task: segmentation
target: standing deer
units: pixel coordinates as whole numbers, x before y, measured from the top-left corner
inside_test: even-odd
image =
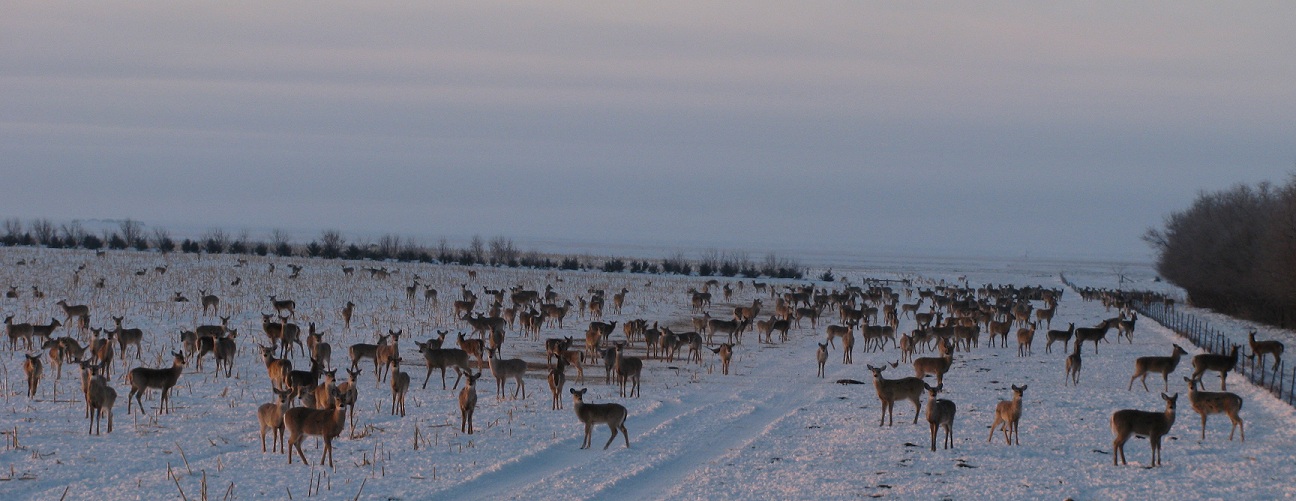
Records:
[[[562,391],[565,384],[565,378],[566,360],[560,356],[555,366],[550,370],[548,376],[548,382],[551,389],[552,397],[552,401],[551,410],[558,410],[562,409]]]
[[[1146,384],[1146,377],[1149,372],[1158,373],[1162,375],[1165,382],[1165,391],[1168,391],[1168,375],[1176,369],[1182,355],[1187,354],[1183,348],[1176,344],[1170,357],[1163,357],[1153,356],[1139,357],[1135,362],[1135,373],[1131,378],[1127,390],[1132,390],[1132,385],[1133,381],[1141,376],[1143,385],[1146,391],[1150,391]]]
[[[410,384],[410,374],[400,371],[400,364],[402,359],[399,357],[394,357],[389,360],[391,373],[390,378],[392,394],[392,403],[391,414],[395,415],[399,409],[399,415],[404,417],[406,408],[405,403],[405,396]]]
[[[614,372],[616,372],[621,391],[621,397],[626,398],[626,388],[628,381],[630,384],[630,397],[635,397],[639,396],[639,391],[640,379],[643,366],[642,360],[636,357],[624,357],[624,343],[616,343],[613,348],[615,356]]]
[[[504,360],[499,358],[497,350],[491,347],[487,347],[489,363],[489,368],[497,382],[497,398],[503,399],[505,391],[505,378],[512,378],[516,384],[513,399],[517,399],[520,391],[523,399],[526,399],[525,386],[523,379],[527,366],[525,360],[519,359]]]
[[[711,350],[715,353],[720,356],[722,364],[722,374],[727,375],[729,374],[729,367],[733,352],[734,344],[724,343]]]
[[[1189,384],[1188,398],[1193,410],[1199,414],[1202,420],[1201,439],[1204,440],[1204,435],[1208,414],[1226,414],[1232,422],[1229,440],[1233,440],[1234,432],[1241,429],[1241,440],[1245,442],[1245,430],[1243,421],[1239,414],[1243,401],[1238,395],[1230,392],[1204,392],[1198,391],[1201,385],[1200,379],[1184,377],[1184,381]]]
[[[342,310],[341,314],[344,321],[344,329],[350,330],[352,317],[354,310],[355,305],[352,301],[348,301]]]
[[[278,300],[275,295],[269,295],[272,305],[277,314],[281,314],[286,311],[288,313],[287,317],[295,317],[295,301],[291,300]]]
[[[39,355],[25,355],[25,360],[23,366],[23,370],[26,376],[28,389],[28,397],[33,399],[37,392],[39,381],[43,371],[43,365],[41,361],[41,356]]]
[[[1072,385],[1078,386],[1078,380],[1082,365],[1081,346],[1078,342],[1074,347],[1073,353],[1066,358],[1065,366],[1064,385],[1066,387],[1068,379]]]
[[[118,394],[102,374],[95,374],[91,379],[87,391],[88,404],[90,408],[90,429],[87,434],[100,435],[102,418],[106,410],[108,417],[108,432],[111,433],[113,429],[113,414],[112,409]]]
[[[283,444],[284,438],[284,417],[289,407],[289,403],[292,399],[293,392],[289,390],[281,390],[271,387],[276,401],[260,405],[257,412],[260,429],[261,444],[263,453],[266,452],[265,438],[267,430],[272,431],[272,453],[284,450]]]
[[[909,377],[892,380],[883,379],[882,374],[887,366],[877,367],[865,365],[873,374],[875,388],[882,405],[882,418],[878,426],[882,427],[889,415],[891,426],[894,422],[894,405],[897,400],[909,400],[914,404],[915,412],[913,423],[916,424],[921,407],[920,402],[921,395],[926,386],[925,382],[921,379],[916,377]]]
[[[1227,374],[1235,368],[1238,361],[1240,345],[1233,344],[1229,355],[1219,355],[1210,353],[1206,353],[1195,355],[1192,360],[1192,364],[1194,368],[1192,379],[1200,381],[1202,375],[1208,371],[1217,371],[1220,373],[1221,385],[1221,391],[1227,391],[1226,382]]]
[[[817,376],[821,378],[825,378],[825,367],[828,356],[827,343],[817,343],[818,347],[816,354],[817,368]]]
[[[200,300],[203,310],[203,316],[207,315],[209,308],[213,314],[219,314],[219,306],[220,300],[218,296],[212,294],[208,294],[206,290],[200,289]]]
[[[1109,420],[1113,434],[1113,465],[1126,464],[1124,446],[1131,435],[1145,436],[1149,438],[1152,452],[1152,461],[1150,466],[1157,466],[1161,464],[1161,441],[1164,435],[1168,433],[1175,421],[1175,411],[1178,394],[1171,396],[1162,393],[1161,397],[1167,405],[1164,412],[1145,411],[1132,409],[1125,409],[1114,412]]]
[[[1019,423],[1022,413],[1022,399],[1028,385],[1018,387],[1012,384],[1013,397],[1011,401],[999,401],[996,406],[994,420],[990,429],[990,434],[987,441],[988,443],[992,441],[997,427],[1002,426],[1002,430],[1007,446],[1015,443],[1020,446],[1019,433]]]
[[[180,352],[172,352],[173,358],[173,365],[169,368],[150,368],[138,367],[130,371],[127,376],[127,381],[131,388],[128,398],[128,415],[132,412],[131,399],[139,404],[143,413],[142,397],[145,390],[152,388],[161,389],[161,396],[158,411],[158,415],[170,411],[170,390],[177,383],[185,365],[185,357],[183,351]]]
[[[1280,342],[1275,340],[1257,341],[1255,337],[1256,332],[1252,330],[1249,334],[1249,342],[1252,353],[1251,358],[1259,356],[1260,364],[1263,368],[1265,355],[1273,354],[1274,362],[1271,370],[1276,373],[1279,367],[1285,346]]]
[[[327,457],[330,468],[333,468],[333,440],[341,434],[346,422],[346,410],[343,406],[342,400],[335,389],[334,393],[333,407],[329,409],[314,409],[306,407],[295,407],[286,411],[283,421],[289,435],[288,442],[288,452],[289,464],[292,464],[292,450],[295,448],[303,463],[309,465],[301,446],[302,442],[307,435],[321,436],[325,441],[324,451],[321,457],[321,467]]]
[[[456,382],[452,388],[456,388],[463,376],[472,372],[469,365],[467,352],[460,349],[444,349],[435,347],[431,340],[426,343],[415,341],[420,352],[424,357],[427,370],[422,388],[426,390],[426,385],[434,368],[441,369],[443,389],[446,389],[445,372],[447,367],[454,367],[457,374]]]
[[[467,381],[464,388],[460,391],[459,398],[459,407],[461,411],[461,433],[473,434],[473,417],[477,402],[476,381],[481,377],[481,372],[465,374]]]
[[[1051,345],[1056,341],[1060,341],[1064,343],[1064,350],[1069,348],[1069,344],[1075,330],[1075,325],[1073,322],[1068,324],[1069,325],[1067,330],[1048,330],[1046,336],[1047,340],[1046,345],[1046,353],[1051,353]]]
[[[915,377],[920,379],[926,377],[926,375],[936,375],[938,386],[943,385],[943,376],[952,366],[953,357],[952,353],[953,349],[948,342],[939,342],[938,347],[942,355],[941,357],[921,357],[914,360],[913,365],[915,372]]]
[[[939,428],[944,428],[945,432],[943,444],[943,449],[954,448],[952,436],[952,426],[956,411],[956,405],[950,400],[937,398],[937,394],[944,389],[942,384],[935,387],[924,384],[925,388],[929,394],[926,416],[929,424],[931,439],[931,451],[936,451],[936,438]]]
[[[1026,327],[1019,328],[1016,335],[1018,346],[1018,357],[1025,357],[1032,354],[1032,346],[1037,324],[1033,322],[1029,322]]]
[[[586,404],[582,399],[588,389],[583,388],[579,391],[573,388],[569,392],[573,395],[573,408],[578,418],[584,426],[584,435],[581,449],[587,449],[591,447],[592,430],[596,424],[606,424],[611,431],[611,435],[604,448],[608,448],[619,432],[624,436],[626,447],[629,448],[628,432],[624,424],[628,416],[628,411],[624,406],[615,403],[595,404]]]

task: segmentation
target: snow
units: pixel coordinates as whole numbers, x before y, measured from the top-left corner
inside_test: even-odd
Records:
[[[1147,319],[1139,322],[1134,344],[1086,346],[1080,387],[1063,386],[1064,348],[1045,355],[1041,332],[1030,357],[1016,357],[1016,347],[981,347],[957,353],[942,396],[957,403],[953,450],[929,451],[928,425],[906,401],[896,403],[894,426],[877,426],[881,407],[872,385],[838,385],[838,378],[872,382],[866,366],[897,361],[898,351],[863,352],[857,342],[854,364],[843,364],[839,349],[830,354],[827,378],[816,378],[814,353],[825,326],[794,328],[788,344],[761,345],[750,332],[736,350],[731,375],[720,375],[718,357],[705,351],[703,364],[646,360],[641,398],[620,398],[617,386],[605,384],[601,363],[587,361],[583,384],[568,370],[568,388],[589,388],[586,402],[619,402],[629,409],[630,448],[619,437],[604,451],[608,428],[596,427],[591,450],[579,450],[583,430],[564,391],[564,410],[551,410],[543,360],[543,338],[567,335],[579,338],[590,320],[573,311],[564,329],[545,328],[538,339],[525,339],[510,329],[504,356],[529,360],[526,400],[497,400],[489,370],[480,381],[475,435],[460,434],[456,390],[441,390],[434,375],[426,390],[418,386],[425,372],[413,341],[467,329],[449,315],[461,283],[473,289],[553,286],[563,297],[574,298],[592,288],[629,291],[623,313],[604,315],[619,324],[638,317],[691,331],[687,288],[700,288],[704,278],[477,268],[446,266],[249,257],[245,267],[229,256],[110,252],[103,258],[83,251],[0,248],[0,284],[18,286],[21,298],[0,300],[0,306],[18,322],[44,323],[63,316],[58,299],[91,305],[94,326],[112,326],[109,315],[125,315],[125,326],[145,329],[144,359],[130,365],[164,366],[181,330],[219,321],[200,312],[198,288],[213,290],[240,336],[235,378],[215,376],[210,357],[202,374],[190,364],[173,393],[175,412],[157,416],[157,391],[144,400],[149,414],[126,414],[127,387],[119,364],[113,374],[118,396],[113,433],[89,437],[73,368],[57,381],[48,362],[37,398],[26,399],[19,352],[3,353],[4,401],[0,422],[6,444],[0,452],[0,491],[9,499],[79,499],[199,498],[204,480],[209,498],[305,498],[310,490],[330,499],[564,498],[697,499],[994,498],[1278,498],[1296,494],[1284,481],[1296,475],[1296,417],[1292,408],[1235,375],[1228,388],[1243,397],[1247,441],[1228,441],[1228,418],[1212,415],[1200,441],[1200,420],[1186,401],[1187,356],[1170,379],[1170,393],[1179,393],[1177,421],[1164,443],[1162,467],[1146,468],[1151,455],[1146,439],[1133,439],[1126,445],[1130,466],[1112,466],[1110,414],[1120,408],[1161,410],[1161,382],[1149,377],[1151,392],[1126,390],[1136,357],[1169,354],[1172,342],[1198,354],[1189,342]],[[256,407],[271,400],[270,385],[254,343],[265,342],[259,315],[270,312],[269,294],[297,300],[299,325],[315,322],[334,346],[333,366],[345,366],[345,347],[402,328],[400,348],[413,381],[406,418],[389,415],[390,389],[374,381],[371,363],[363,362],[355,436],[335,441],[335,469],[318,466],[323,442],[309,437],[304,445],[312,466],[290,465],[282,454],[260,452]],[[832,271],[858,285],[864,277],[937,283],[941,281],[1063,287],[1059,272],[1078,285],[1175,291],[1144,266],[1077,262],[860,260]],[[1001,434],[986,442],[996,401],[1010,399],[1013,384],[1026,386],[1020,446],[1005,446]],[[1088,326],[1114,314],[1068,290],[1053,321]],[[718,318],[758,296],[749,281],[727,304],[718,298],[708,311]],[[404,297],[415,276],[441,293],[438,306]],[[341,273],[342,264],[400,269],[386,280]],[[351,330],[344,330],[339,312],[348,300],[358,305]],[[1245,337],[1245,325],[1213,317],[1212,324]],[[912,369],[905,363],[884,373],[889,378],[907,376]],[[289,279],[289,262],[305,267],[299,279]],[[303,355],[293,354],[294,368],[308,365]],[[170,301],[178,290],[194,302]],[[1206,389],[1215,389],[1217,376],[1206,375]],[[913,320],[903,319],[900,331],[913,329]],[[107,279],[103,290],[92,287],[98,277]],[[33,284],[48,296],[32,298]],[[55,336],[77,334],[65,326]],[[74,269],[85,263],[74,286]],[[643,357],[642,345],[627,351]]]

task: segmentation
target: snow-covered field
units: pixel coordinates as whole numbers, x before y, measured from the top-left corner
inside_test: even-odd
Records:
[[[646,360],[641,398],[621,398],[597,362],[587,362],[583,384],[568,370],[569,387],[588,388],[587,402],[619,402],[629,408],[630,449],[619,439],[606,451],[607,427],[596,428],[592,450],[579,450],[583,430],[571,409],[551,410],[544,368],[543,338],[567,335],[581,339],[590,319],[572,312],[563,329],[545,328],[538,339],[525,339],[510,329],[504,356],[529,360],[526,400],[495,399],[495,382],[487,371],[478,386],[477,434],[460,434],[456,390],[442,390],[434,374],[426,389],[419,388],[426,372],[413,341],[431,338],[437,330],[467,330],[450,315],[462,283],[475,292],[521,285],[538,291],[551,284],[562,297],[574,299],[592,288],[629,291],[620,315],[608,308],[605,320],[623,322],[639,318],[691,331],[688,288],[701,288],[704,278],[477,268],[404,264],[384,264],[399,272],[386,279],[343,275],[342,265],[379,266],[372,263],[248,257],[244,267],[228,256],[111,252],[102,258],[86,252],[0,248],[0,286],[17,286],[19,299],[0,299],[2,313],[33,324],[64,317],[57,300],[91,305],[93,327],[112,326],[110,315],[146,332],[142,366],[166,366],[183,330],[219,321],[202,313],[196,297],[202,288],[221,297],[220,312],[240,334],[234,379],[217,376],[209,356],[204,374],[189,366],[173,392],[174,413],[158,416],[156,390],[145,401],[150,413],[127,415],[125,373],[119,364],[113,373],[118,394],[113,433],[88,437],[75,371],[66,366],[59,381],[48,363],[37,398],[26,398],[20,352],[3,352],[4,410],[0,414],[0,495],[8,499],[152,499],[185,497],[232,498],[430,499],[483,498],[655,498],[808,499],[876,497],[931,498],[1044,498],[1266,499],[1296,495],[1296,412],[1235,376],[1228,388],[1245,399],[1246,442],[1228,440],[1229,419],[1215,414],[1200,441],[1200,421],[1187,402],[1182,376],[1192,370],[1186,356],[1170,382],[1170,393],[1179,393],[1178,420],[1164,444],[1164,466],[1150,469],[1148,440],[1132,439],[1126,448],[1130,466],[1113,466],[1108,418],[1118,408],[1161,410],[1160,381],[1148,381],[1154,392],[1125,390],[1137,356],[1170,354],[1172,342],[1199,351],[1149,320],[1139,322],[1134,345],[1112,343],[1086,349],[1080,387],[1063,386],[1063,349],[1044,354],[1041,331],[1031,357],[1018,358],[1015,347],[981,347],[957,354],[942,396],[957,403],[953,450],[928,451],[928,427],[907,402],[896,403],[895,426],[877,426],[881,407],[872,385],[838,385],[836,379],[872,380],[865,366],[897,361],[898,351],[864,352],[857,346],[853,364],[843,364],[840,351],[831,353],[826,379],[817,378],[814,357],[824,326],[796,328],[787,344],[761,345],[750,332],[736,350],[731,375],[721,375],[717,356],[704,351],[703,364]],[[334,348],[333,365],[346,366],[345,347],[399,328],[406,333],[399,346],[414,382],[405,418],[389,415],[390,389],[375,382],[369,362],[363,364],[355,435],[335,441],[336,469],[318,466],[322,443],[311,437],[304,442],[311,467],[259,449],[256,409],[273,395],[255,343],[265,341],[260,324],[271,294],[297,301],[297,323],[316,322]],[[1062,287],[1058,272],[1081,285],[1117,287],[1117,274],[1126,274],[1126,288],[1171,290],[1139,266],[1101,264],[982,261],[897,262],[861,260],[858,266],[833,270],[857,285],[864,278],[1006,284]],[[996,401],[1011,398],[1010,385],[1026,385],[1020,447],[986,441]],[[1053,325],[1091,326],[1115,314],[1066,292]],[[729,318],[734,307],[764,296],[766,317],[774,303],[747,282],[728,303],[718,298],[708,311]],[[439,291],[439,304],[405,298],[416,273],[420,282]],[[352,327],[344,330],[339,312],[348,300],[357,304]],[[884,373],[891,378],[912,374],[907,363]],[[299,278],[289,278],[288,263],[304,266]],[[1218,389],[1216,376],[1207,375],[1206,389]],[[54,335],[76,335],[76,329],[62,326]],[[913,319],[903,319],[900,331],[913,329]],[[193,301],[172,302],[177,291]],[[309,365],[296,353],[294,367]],[[643,357],[642,344],[628,352]],[[47,295],[34,299],[33,285]]]

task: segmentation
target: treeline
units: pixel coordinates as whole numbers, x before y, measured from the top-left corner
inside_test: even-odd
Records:
[[[661,260],[630,260],[584,256],[557,256],[536,251],[519,251],[510,238],[496,237],[487,241],[476,235],[464,248],[452,247],[444,237],[434,246],[429,247],[395,234],[384,235],[375,242],[347,240],[338,230],[325,230],[317,238],[305,244],[294,242],[286,231],[273,230],[268,241],[251,239],[247,230],[236,235],[214,228],[199,238],[175,240],[165,228],[146,229],[141,222],[129,219],[119,222],[117,228],[105,229],[98,234],[87,230],[77,221],[56,225],[48,219],[34,219],[25,224],[19,218],[4,220],[4,231],[0,241],[5,246],[40,246],[50,248],[104,249],[217,254],[235,254],[284,257],[299,256],[315,258],[493,266],[522,268],[641,273],[757,278],[761,277],[802,279],[805,271],[796,261],[769,254],[761,262],[754,262],[744,253],[705,252],[699,260],[688,260],[681,251]]]
[[[1256,186],[1239,185],[1219,192],[1201,193],[1190,208],[1167,216],[1163,229],[1149,229],[1143,238],[1158,252],[1157,271],[1166,279],[1186,290],[1190,304],[1212,309],[1226,314],[1287,328],[1296,326],[1296,177],[1283,187],[1262,183]]]

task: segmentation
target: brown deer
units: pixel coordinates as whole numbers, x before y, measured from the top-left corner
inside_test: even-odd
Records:
[[[295,317],[295,309],[296,305],[294,300],[278,300],[275,295],[270,295],[269,298],[276,313],[281,314],[286,311],[288,313],[287,317]]]
[[[992,442],[997,427],[1001,427],[1007,445],[1020,444],[1019,433],[1019,423],[1022,413],[1022,399],[1028,385],[1018,386],[1012,384],[1013,397],[1011,401],[999,401],[996,406],[994,419],[987,442]]]
[[[484,341],[480,339],[466,339],[463,332],[457,333],[457,346],[462,350],[477,360],[477,368],[479,372],[484,364]]]
[[[445,376],[446,368],[453,367],[457,374],[456,382],[452,388],[456,388],[464,375],[472,372],[469,365],[467,352],[460,349],[444,349],[434,347],[431,341],[424,343],[415,341],[420,353],[424,356],[427,372],[422,388],[426,390],[426,385],[434,368],[441,369],[443,389],[446,389]]]
[[[465,374],[467,381],[464,388],[460,391],[459,398],[459,407],[461,411],[461,433],[473,434],[473,418],[478,397],[476,390],[476,382],[481,377],[481,372]]]
[[[1032,354],[1032,346],[1037,324],[1033,322],[1029,322],[1026,327],[1019,328],[1016,333],[1016,337],[1018,345],[1018,357],[1025,357]]]
[[[719,355],[722,363],[722,375],[728,375],[730,362],[732,358],[734,344],[724,343],[712,349],[713,353]]]
[[[352,301],[348,301],[342,310],[341,314],[344,321],[344,329],[349,330],[351,326],[351,322],[354,310],[355,305]]]
[[[272,452],[277,452],[283,450],[284,434],[284,417],[289,407],[289,403],[292,399],[293,392],[289,390],[280,390],[272,387],[275,398],[274,402],[262,404],[258,408],[258,420],[263,454],[266,450],[265,438],[268,430],[272,432]]]
[[[43,365],[41,361],[41,356],[39,355],[25,355],[25,360],[23,364],[23,371],[26,376],[29,400],[36,395],[39,381],[43,371]]]
[[[1114,412],[1110,419],[1110,424],[1113,434],[1113,465],[1126,464],[1124,446],[1131,435],[1145,436],[1149,438],[1152,452],[1152,461],[1150,466],[1154,467],[1161,464],[1161,441],[1164,435],[1169,432],[1175,421],[1175,411],[1178,394],[1171,396],[1162,393],[1161,397],[1167,405],[1164,412],[1145,411],[1132,409],[1125,409]]]
[[[492,347],[488,347],[488,366],[497,383],[497,398],[503,399],[505,392],[505,379],[510,378],[515,381],[515,391],[512,398],[517,399],[520,391],[522,399],[526,399],[525,385],[523,379],[527,366],[525,360],[515,358],[506,360],[499,358],[498,351]]]
[[[333,407],[329,409],[314,409],[306,407],[294,407],[285,412],[283,420],[286,429],[289,435],[288,442],[288,452],[289,464],[292,464],[292,450],[295,448],[303,463],[309,465],[301,446],[302,442],[307,435],[321,436],[325,441],[324,451],[321,457],[321,467],[327,457],[330,468],[333,468],[333,440],[341,434],[346,422],[346,410],[343,406],[343,401],[335,388],[333,398]]]
[[[929,394],[926,417],[929,423],[931,438],[931,451],[936,451],[936,439],[939,428],[944,428],[945,432],[943,443],[943,449],[953,448],[954,444],[952,436],[952,426],[956,411],[956,405],[950,400],[937,398],[937,394],[943,390],[943,384],[933,387],[924,383],[925,388]]]
[[[108,418],[108,432],[111,433],[113,429],[113,414],[112,409],[118,394],[108,381],[103,374],[96,374],[91,377],[87,391],[87,400],[90,411],[90,429],[87,434],[101,435],[102,417],[106,411]]]
[[[405,400],[406,393],[410,384],[410,376],[407,372],[402,372],[399,367],[402,359],[399,357],[394,357],[389,360],[391,373],[390,379],[392,394],[392,403],[391,414],[395,416],[399,410],[399,416],[404,417],[406,409]]]
[[[1202,420],[1201,439],[1204,440],[1207,417],[1211,414],[1226,414],[1232,422],[1229,440],[1233,440],[1234,432],[1241,430],[1241,440],[1245,442],[1245,430],[1243,421],[1239,414],[1243,401],[1238,395],[1228,392],[1204,392],[1198,391],[1201,385],[1200,379],[1185,377],[1184,379],[1189,385],[1188,397],[1193,410],[1199,414]]]
[[[1137,358],[1135,362],[1135,373],[1131,378],[1127,390],[1132,390],[1132,385],[1133,381],[1141,376],[1143,385],[1146,391],[1150,391],[1146,384],[1146,378],[1148,373],[1161,373],[1165,382],[1165,387],[1164,391],[1168,391],[1168,375],[1176,369],[1182,355],[1188,354],[1183,348],[1176,344],[1173,347],[1172,355],[1168,357],[1148,356]]]
[[[389,329],[388,338],[390,342],[378,345],[375,354],[375,370],[376,382],[385,381],[388,372],[391,367],[391,360],[399,357],[399,340],[403,330],[400,329],[393,331]]]
[[[554,368],[549,371],[547,379],[552,393],[552,399],[551,410],[559,410],[563,408],[562,403],[562,392],[566,379],[565,374],[566,364],[566,360],[560,357],[557,362]]]
[[[1081,346],[1078,342],[1074,347],[1073,353],[1066,358],[1065,366],[1064,385],[1065,387],[1069,380],[1071,384],[1078,386],[1079,375],[1082,365]]]
[[[1112,325],[1118,321],[1115,317],[1101,322],[1094,328],[1081,327],[1075,329],[1075,341],[1078,345],[1088,341],[1093,341],[1096,355],[1099,341],[1104,340],[1107,333],[1110,329]]]
[[[379,347],[387,345],[390,335],[380,335],[377,344],[365,343],[358,343],[351,345],[348,349],[348,354],[351,361],[351,369],[357,369],[359,361],[367,358],[375,361],[375,373],[377,370],[377,359],[376,355]]]
[[[1068,329],[1064,330],[1048,330],[1046,334],[1046,353],[1051,353],[1051,345],[1056,341],[1060,341],[1064,343],[1064,350],[1069,349],[1069,344],[1075,330],[1075,325],[1073,322],[1068,324]]]
[[[825,378],[825,367],[828,356],[828,345],[825,343],[817,343],[818,347],[816,354],[817,368],[817,376],[821,378]]]
[[[1221,355],[1209,353],[1198,354],[1193,357],[1192,362],[1194,368],[1192,379],[1200,381],[1202,375],[1208,371],[1217,371],[1220,373],[1221,385],[1221,391],[1227,391],[1226,380],[1227,374],[1235,368],[1238,361],[1240,345],[1233,344],[1229,355]]]
[[[924,378],[928,375],[936,375],[938,386],[943,385],[943,376],[951,368],[953,360],[953,350],[948,342],[941,342],[937,345],[942,356],[938,357],[921,357],[914,360],[913,365],[915,372],[915,377],[920,379]]]
[[[623,435],[627,449],[629,447],[628,432],[624,424],[628,416],[628,411],[624,406],[615,403],[595,404],[584,403],[583,398],[587,390],[583,388],[579,391],[573,388],[569,390],[573,397],[573,408],[578,418],[584,426],[584,437],[580,449],[587,449],[591,447],[592,430],[596,424],[606,424],[611,431],[611,435],[604,448],[608,448],[619,432]]]
[[[208,294],[206,290],[200,289],[200,300],[203,310],[203,316],[207,315],[209,309],[215,314],[219,313],[219,306],[220,300],[218,296],[212,294]]]
[[[1272,370],[1275,374],[1279,367],[1285,346],[1280,342],[1275,340],[1257,341],[1255,337],[1256,331],[1251,331],[1248,335],[1252,353],[1251,358],[1259,356],[1260,364],[1263,368],[1264,363],[1264,359],[1266,355],[1272,354],[1274,359]]]
[[[290,387],[288,377],[292,370],[291,360],[274,358],[275,349],[273,346],[269,347],[258,345],[267,371],[268,376],[275,388],[286,389]]]
[[[643,366],[642,360],[636,357],[624,357],[624,343],[616,343],[613,348],[615,355],[614,371],[617,375],[622,397],[626,398],[626,387],[628,382],[630,385],[629,397],[639,397],[640,378]]]
[[[138,367],[131,370],[127,376],[127,381],[131,388],[128,398],[128,415],[132,412],[131,399],[139,404],[143,413],[142,397],[145,390],[152,388],[161,389],[161,397],[157,414],[170,413],[170,390],[177,383],[185,365],[185,357],[183,352],[172,352],[173,364],[171,368],[150,368]]]
[[[887,418],[890,417],[890,424],[893,425],[894,405],[897,400],[909,400],[914,404],[915,412],[913,423],[917,422],[920,406],[920,397],[926,386],[925,382],[921,379],[916,377],[909,377],[892,380],[882,378],[882,372],[886,369],[886,365],[879,367],[874,367],[870,365],[865,365],[873,374],[874,384],[878,397],[882,404],[882,418],[878,426],[883,426]]]

